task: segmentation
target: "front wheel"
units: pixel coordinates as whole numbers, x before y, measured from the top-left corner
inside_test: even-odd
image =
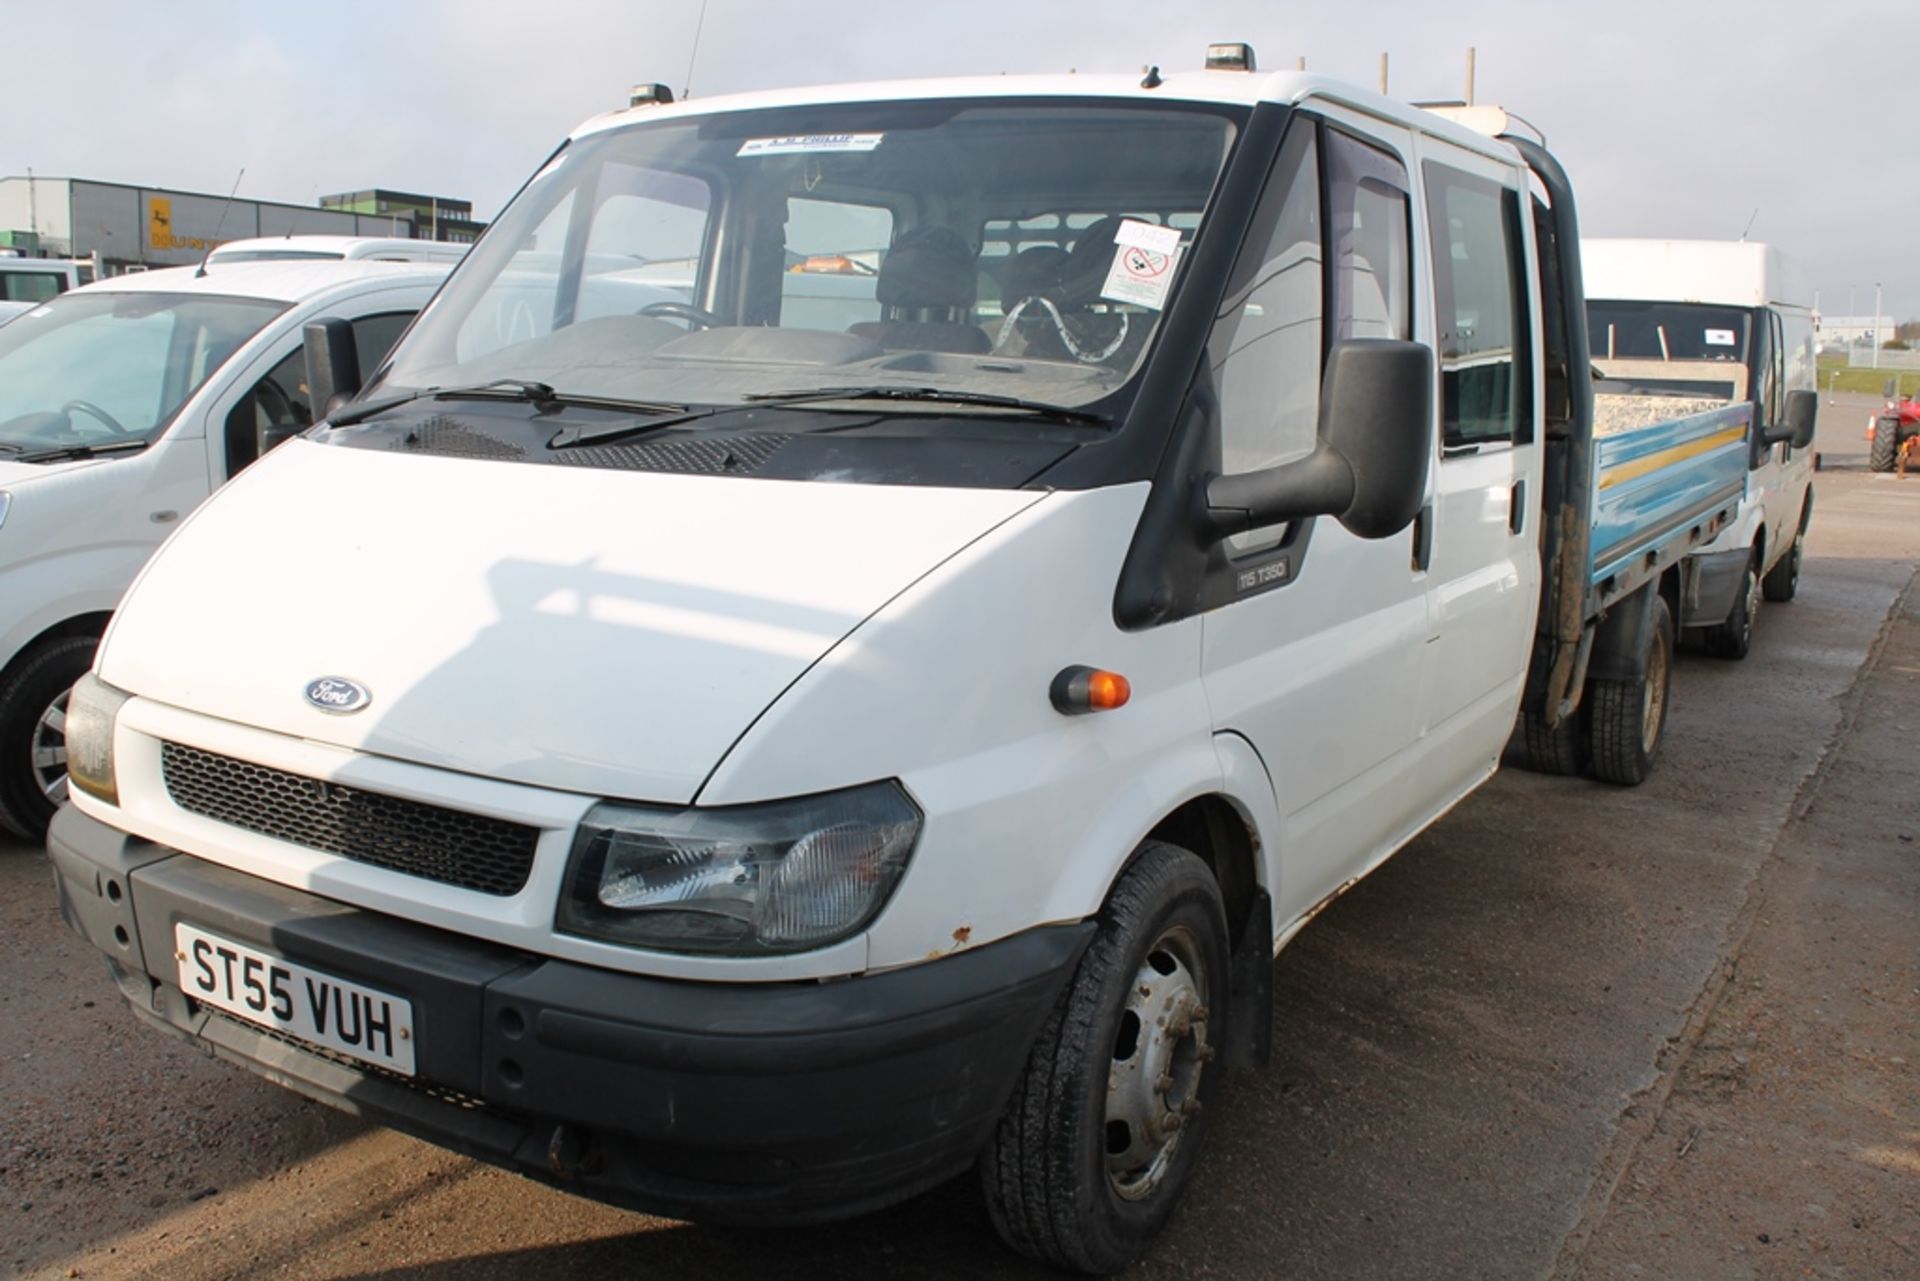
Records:
[[[87,670],[98,643],[93,637],[66,637],[49,641],[29,652],[0,688],[0,827],[31,843],[42,840],[54,810],[67,797],[65,725],[66,703],[71,686]]]
[[[1636,679],[1591,681],[1589,686],[1593,773],[1598,779],[1625,786],[1639,785],[1650,773],[1662,741],[1669,697],[1673,643],[1672,615],[1664,598],[1656,596],[1648,628],[1641,676]]]
[[[1767,573],[1762,582],[1764,597],[1768,602],[1783,603],[1795,598],[1801,568],[1805,532],[1804,524],[1798,529],[1788,551]]]
[[[1224,910],[1213,874],[1197,856],[1174,845],[1148,840],[1116,883],[1073,979],[1044,1026],[981,1162],[982,1190],[995,1227],[1014,1250],[1054,1266],[1095,1274],[1116,1273],[1141,1255],[1174,1210],[1198,1156],[1207,1118],[1203,1108],[1220,1074],[1210,1063],[1224,1040],[1229,948]]]
[[[1751,555],[1744,571],[1739,594],[1725,621],[1707,629],[1705,640],[1708,651],[1718,657],[1736,660],[1744,659],[1750,650],[1755,618],[1762,598],[1759,552],[1757,548]]]

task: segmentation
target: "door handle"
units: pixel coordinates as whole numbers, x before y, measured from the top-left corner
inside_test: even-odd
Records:
[[[1432,546],[1433,507],[1430,502],[1422,506],[1416,517],[1413,526],[1413,542],[1411,562],[1412,570],[1417,573],[1424,572],[1429,568]]]
[[[1512,534],[1519,535],[1525,530],[1525,519],[1526,481],[1522,479],[1514,483],[1510,491],[1509,529]]]

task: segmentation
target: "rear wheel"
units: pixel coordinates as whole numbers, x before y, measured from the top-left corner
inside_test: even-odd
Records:
[[[1762,597],[1759,552],[1756,547],[1745,568],[1739,593],[1726,621],[1706,629],[1705,642],[1708,652],[1718,657],[1736,660],[1744,659],[1750,651],[1754,622]]]
[[[1805,533],[1805,515],[1788,551],[1767,573],[1762,581],[1764,598],[1769,602],[1782,603],[1795,599],[1801,566]]]
[[[28,842],[42,841],[50,818],[67,793],[65,723],[67,697],[73,683],[87,670],[99,641],[91,637],[64,637],[45,642],[28,654],[0,688],[0,827]]]
[[[1565,718],[1556,726],[1549,728],[1543,713],[1527,711],[1522,713],[1521,724],[1522,765],[1532,771],[1546,774],[1577,777],[1585,773],[1588,763],[1588,736],[1584,721],[1584,711]]]
[[[1877,422],[1875,432],[1870,444],[1869,457],[1869,469],[1875,472],[1888,472],[1894,469],[1900,438],[1898,417],[1883,417]]]
[[[1664,598],[1656,597],[1647,633],[1642,675],[1636,679],[1591,681],[1589,692],[1593,774],[1604,781],[1627,786],[1637,785],[1650,774],[1663,737],[1669,693],[1673,647],[1672,616]]]
[[[1202,1108],[1220,1074],[1210,1065],[1222,1037],[1227,998],[1228,934],[1220,894],[1212,873],[1198,857],[1172,844],[1146,841],[1111,892],[1096,934],[1038,1038],[980,1165],[984,1196],[997,1230],[1013,1249],[1054,1266],[1095,1274],[1116,1273],[1141,1255],[1177,1205],[1197,1158],[1207,1118]]]

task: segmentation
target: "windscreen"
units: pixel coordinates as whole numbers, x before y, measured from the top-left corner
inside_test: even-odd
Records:
[[[0,454],[147,440],[160,433],[185,401],[243,344],[286,305],[264,300],[150,292],[113,293],[71,292],[0,326]]]
[[[1144,359],[1235,136],[1240,109],[1072,100],[948,100],[737,112],[643,123],[576,141],[535,178],[486,235],[400,348],[380,393],[463,386],[507,378],[542,382],[564,395],[689,404],[733,404],[753,395],[847,386],[929,387],[1013,397],[1061,408],[1089,404],[1123,386]]]
[[[1588,300],[1590,355],[1595,359],[1671,361],[1716,361],[1744,363],[1748,352],[1750,313],[1739,308],[1696,303],[1605,301]]]

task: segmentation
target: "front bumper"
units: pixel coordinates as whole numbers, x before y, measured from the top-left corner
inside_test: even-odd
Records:
[[[302,1094],[583,1195],[677,1218],[774,1224],[840,1218],[907,1197],[964,1169],[987,1140],[1041,1025],[1091,936],[1092,923],[1045,927],[931,963],[837,982],[729,984],[653,979],[556,961],[356,908],[208,863],[118,831],[67,806],[55,818],[48,840],[64,919],[104,953],[122,993],[142,1018]],[[183,921],[413,1002],[417,1076],[406,1079],[234,1018],[185,997],[177,985],[173,926]]]

